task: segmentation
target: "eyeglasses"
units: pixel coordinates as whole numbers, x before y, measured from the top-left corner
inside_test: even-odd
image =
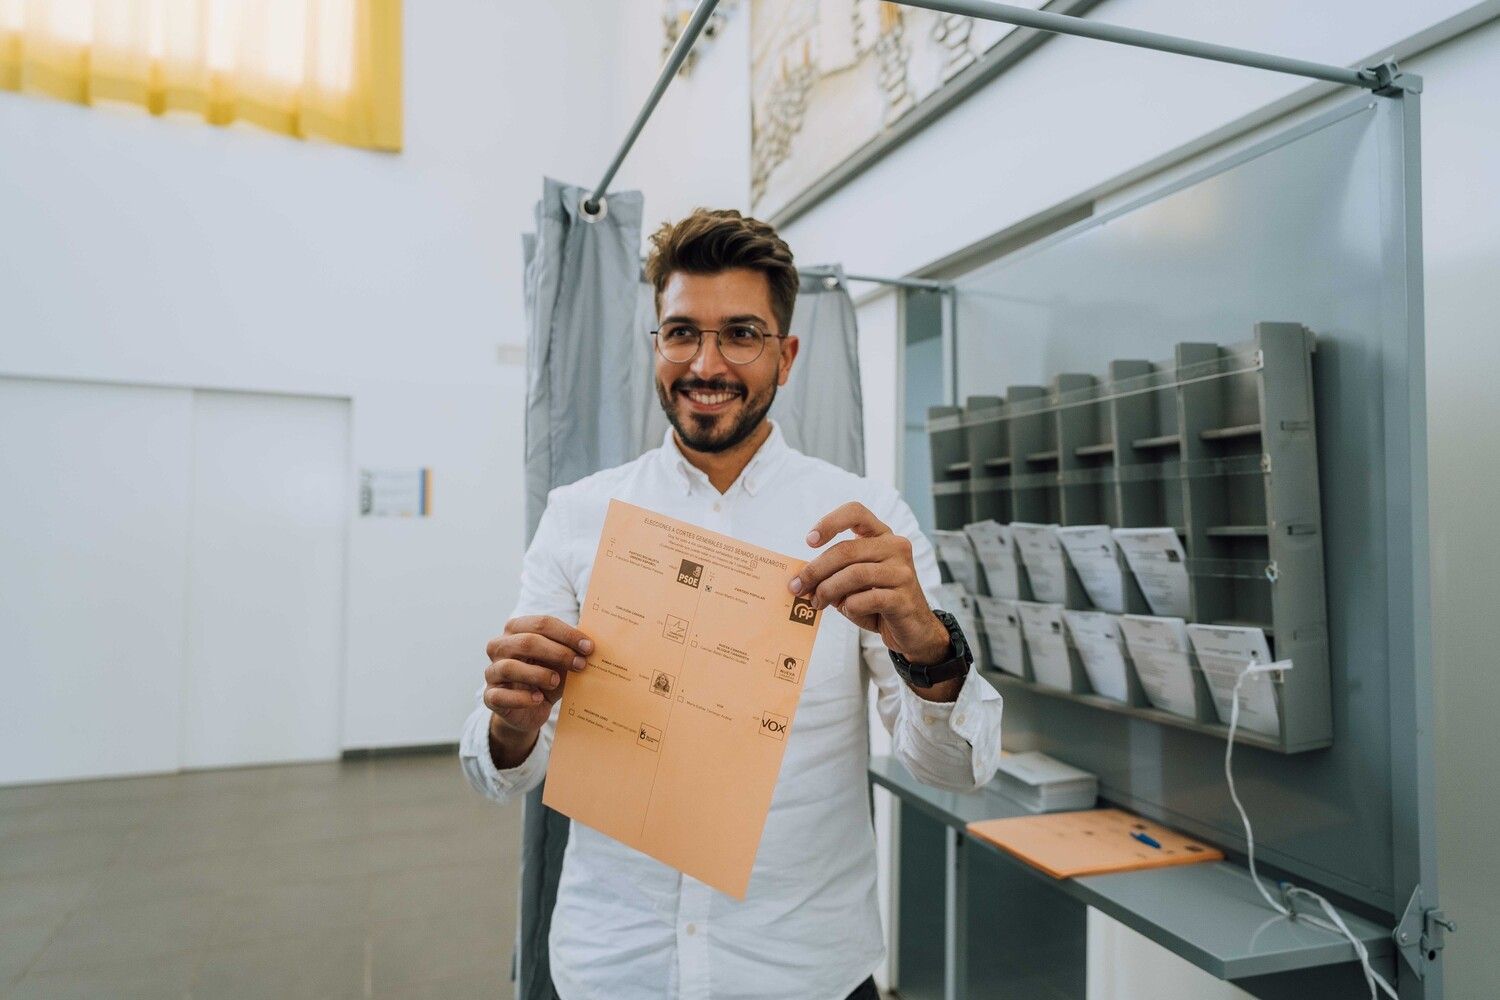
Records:
[[[651,332],[658,351],[667,362],[680,364],[692,361],[698,355],[705,334],[713,333],[719,353],[731,364],[744,365],[755,362],[762,354],[769,339],[785,339],[786,334],[770,334],[751,322],[730,323],[719,330],[702,330],[688,323],[671,323]]]

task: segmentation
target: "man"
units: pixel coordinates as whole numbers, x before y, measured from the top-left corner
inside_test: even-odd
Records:
[[[932,550],[897,491],[795,452],[767,416],[778,387],[786,383],[799,350],[788,332],[799,281],[790,250],[770,226],[732,211],[700,211],[655,233],[647,273],[657,292],[656,388],[671,427],[662,445],[636,460],[553,490],[523,566],[516,614],[490,643],[481,704],[465,723],[460,752],[465,774],[480,793],[503,803],[537,786],[544,779],[558,703],[570,672],[586,669],[593,643],[576,628],[609,498],[617,498],[811,562],[787,587],[825,609],[747,892],[740,902],[580,824],[573,824],[548,941],[554,985],[562,1000],[626,1000],[766,998],[833,1000],[876,997],[871,973],[884,954],[876,894],[876,857],[867,798],[867,688],[874,681],[879,714],[893,735],[893,752],[921,781],[969,791],[992,777],[999,756],[1001,697],[970,670],[964,639],[952,620],[931,608],[926,594],[940,579]]]

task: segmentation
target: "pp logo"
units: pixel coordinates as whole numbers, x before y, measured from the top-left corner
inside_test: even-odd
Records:
[[[703,569],[702,565],[686,560],[682,560],[677,579],[679,583],[698,589],[701,580]]]
[[[795,597],[792,603],[789,620],[809,626],[813,625],[816,619],[817,612],[809,598],[801,597]]]
[[[788,719],[784,716],[767,713],[763,713],[760,725],[760,734],[780,741],[784,741],[788,727]]]

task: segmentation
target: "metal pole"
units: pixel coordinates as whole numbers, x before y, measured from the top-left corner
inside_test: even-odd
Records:
[[[903,0],[903,5],[968,16],[1063,34],[1073,35],[1194,57],[1302,76],[1377,90],[1386,84],[1374,70],[1358,70],[1284,57],[1097,22],[1079,17],[1026,9],[987,0]]]
[[[893,278],[847,273],[843,276],[848,280],[873,283],[898,287],[940,292],[947,292],[952,290],[951,284],[923,279],[909,278]]]
[[[673,78],[687,57],[700,34],[721,0],[701,0],[688,21],[667,59],[652,89],[618,151],[599,183],[582,207],[590,214],[597,214],[600,207],[599,203]]]

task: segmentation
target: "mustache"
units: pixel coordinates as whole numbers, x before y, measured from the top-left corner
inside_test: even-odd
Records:
[[[746,390],[742,384],[720,380],[702,380],[694,378],[683,378],[674,382],[672,388],[674,392],[688,392],[692,391],[707,392],[727,392],[744,395]]]

